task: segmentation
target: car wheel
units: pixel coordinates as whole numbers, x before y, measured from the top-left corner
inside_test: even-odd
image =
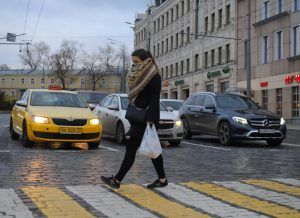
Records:
[[[33,142],[29,140],[28,135],[27,126],[26,122],[23,123],[23,127],[22,142],[24,147],[31,147],[33,146]]]
[[[181,142],[181,140],[172,140],[168,141],[171,146],[179,146]]]
[[[189,139],[193,136],[192,135],[190,131],[189,126],[187,119],[182,119],[183,125],[183,138],[185,139]]]
[[[96,141],[98,142],[88,142],[89,150],[93,150],[98,148],[100,143],[100,141]]]
[[[231,130],[230,126],[228,122],[222,122],[219,126],[218,130],[219,140],[222,145],[226,145],[226,146],[231,144],[232,140]]]
[[[273,146],[278,146],[282,144],[283,139],[268,139],[270,140],[266,140],[268,145]]]
[[[12,119],[10,119],[10,135],[12,140],[18,140],[19,139],[19,135],[14,131]]]
[[[126,138],[125,133],[124,126],[122,122],[118,122],[116,129],[116,140],[118,144],[124,144],[126,142]]]

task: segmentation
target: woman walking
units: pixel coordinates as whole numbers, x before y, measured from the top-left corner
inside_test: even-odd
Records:
[[[113,188],[118,189],[123,179],[132,166],[135,160],[136,153],[141,143],[145,129],[147,124],[158,126],[160,113],[160,105],[161,77],[158,68],[150,52],[143,49],[138,49],[132,53],[133,70],[128,75],[127,79],[129,90],[128,95],[129,101],[134,103],[135,107],[146,109],[146,121],[142,123],[133,122],[129,120],[131,125],[130,129],[127,133],[130,137],[126,150],[125,156],[118,173],[114,176],[108,177],[102,176],[101,178],[103,182]],[[147,188],[156,188],[168,186],[168,182],[165,175],[162,155],[160,154],[156,159],[152,159],[153,164],[157,173],[158,177],[153,183],[148,185]]]

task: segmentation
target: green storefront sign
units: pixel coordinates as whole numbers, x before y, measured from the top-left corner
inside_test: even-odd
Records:
[[[207,73],[207,78],[209,79],[219,76],[223,75],[222,74],[223,71],[223,74],[228,74],[230,71],[231,70],[229,66],[226,66],[221,70],[210,72]]]
[[[184,80],[177,80],[179,81],[175,81],[175,83],[174,83],[176,86],[184,84]]]

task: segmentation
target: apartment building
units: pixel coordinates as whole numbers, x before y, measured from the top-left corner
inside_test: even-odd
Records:
[[[236,88],[236,18],[236,0],[167,0],[165,1],[156,1],[155,5],[149,7],[145,14],[138,14],[135,21],[135,48],[143,48],[151,51],[160,69],[163,81],[162,97],[166,98],[185,99],[192,93],[202,91],[224,92],[230,88]]]
[[[300,23],[300,0],[253,0],[251,3],[251,76],[251,85],[254,100],[260,104],[264,108],[274,112],[293,122],[299,122],[300,118]],[[238,41],[237,48],[237,86],[242,89],[246,89],[246,75],[245,70],[246,62],[245,41]],[[247,0],[239,0],[237,3],[237,30],[238,38],[246,38],[246,28]]]
[[[0,70],[0,92],[4,92],[6,97],[14,99],[20,98],[23,93],[26,89],[33,89],[48,88],[49,85],[61,85],[60,81],[55,74],[51,71],[45,71],[43,76],[43,70]],[[66,80],[66,88],[72,90],[93,90],[93,83],[89,75],[83,70],[74,70],[69,75]],[[113,93],[120,92],[120,88],[121,80],[119,75],[114,74],[104,76],[96,83],[96,91],[108,93]]]

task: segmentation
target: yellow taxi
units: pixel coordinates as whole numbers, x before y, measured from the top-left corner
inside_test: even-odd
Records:
[[[88,143],[90,149],[96,149],[101,141],[102,131],[102,124],[100,118],[95,115],[88,106],[87,104],[77,92],[63,90],[41,89],[27,89],[24,93],[20,100],[16,102],[16,103],[12,110],[10,122],[10,135],[13,140],[18,140],[20,135],[21,136],[23,144],[26,148],[32,146],[34,142],[70,142],[68,143],[84,142]]]

